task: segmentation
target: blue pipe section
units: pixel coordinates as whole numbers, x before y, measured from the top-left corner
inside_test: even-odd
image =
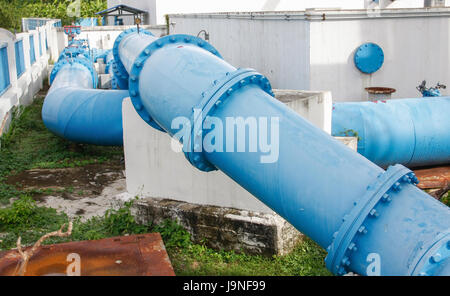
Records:
[[[82,143],[109,146],[123,146],[122,114],[122,102],[125,97],[128,97],[128,91],[108,90],[96,90],[97,82],[96,74],[91,61],[81,56],[75,59],[67,60],[63,60],[55,65],[50,77],[51,87],[44,101],[42,112],[42,118],[45,125],[48,129],[57,135],[71,141]]]
[[[326,266],[335,274],[342,275],[350,271],[363,275],[449,275],[450,255],[450,209],[416,187],[418,180],[410,170],[400,165],[393,166],[385,171],[314,126],[274,98],[269,81],[265,77],[251,69],[237,69],[223,60],[217,50],[203,40],[189,35],[170,35],[155,40],[134,32],[127,32],[118,42],[115,58],[119,57],[123,67],[129,74],[129,91],[135,109],[147,123],[174,136],[179,131],[171,125],[177,117],[182,116],[189,119],[191,129],[188,137],[179,138],[186,150],[186,158],[197,168],[205,172],[219,169],[328,251]],[[209,150],[201,145],[208,130],[205,126],[214,117],[225,123],[227,118],[258,118],[279,119],[278,124],[270,122],[269,129],[279,126],[279,158],[271,163],[261,163],[262,157],[268,156],[266,151],[246,152],[221,152]],[[238,143],[238,135],[225,130],[224,134]],[[246,143],[251,143],[249,133],[245,133]],[[227,149],[225,142],[220,148]],[[194,110],[202,110],[201,115]]]
[[[450,164],[450,97],[435,98],[399,99],[375,102],[335,103],[333,108],[332,127],[332,135],[337,136],[358,136],[358,152],[373,162],[383,167],[397,163],[412,167],[442,164]]]
[[[105,65],[106,63],[105,72],[106,74],[110,74],[110,70],[112,65],[114,62],[114,57],[112,51],[109,51],[105,58]]]

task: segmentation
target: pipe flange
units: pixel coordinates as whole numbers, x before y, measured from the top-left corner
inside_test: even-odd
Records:
[[[202,39],[188,35],[181,34],[177,35],[170,35],[162,37],[148,45],[139,55],[134,62],[129,75],[129,90],[131,99],[135,109],[142,119],[155,128],[161,131],[164,131],[152,118],[143,106],[139,92],[139,81],[140,73],[146,60],[156,51],[167,45],[174,44],[191,44],[196,45],[214,54],[220,58],[222,58],[216,49],[211,45]]]
[[[384,173],[380,174],[373,184],[368,187],[366,193],[361,199],[354,203],[354,207],[349,214],[343,217],[343,223],[337,232],[335,232],[331,245],[327,248],[328,254],[325,260],[327,268],[335,274],[339,275],[343,275],[349,272],[348,267],[351,263],[351,255],[358,250],[358,240],[362,238],[369,230],[365,223],[367,219],[376,218],[380,215],[380,208],[376,207],[381,203],[389,203],[396,193],[402,189],[402,183],[413,184],[418,184],[418,179],[410,169],[398,164],[388,168]]]
[[[438,234],[436,238],[430,244],[426,246],[421,246],[425,251],[420,254],[418,262],[413,268],[409,275],[416,276],[443,275],[439,273],[439,269],[443,268],[442,264],[447,264],[447,269],[449,264],[448,260],[450,260],[450,230],[446,231]]]
[[[117,78],[114,76],[112,76],[111,81],[111,89],[115,89],[114,90],[118,89],[118,85]]]
[[[89,60],[83,57],[79,57],[69,60],[62,60],[56,63],[50,75],[50,83],[51,85],[53,81],[59,71],[62,67],[66,65],[79,64],[84,66],[90,71],[92,78],[93,88],[97,88],[98,80],[97,72],[96,72],[92,62]]]
[[[80,48],[74,47],[70,48],[65,48],[58,58],[58,62],[64,59],[69,58],[75,58],[81,55],[88,59],[90,58],[89,53],[84,50]]]
[[[116,78],[127,82],[128,84],[128,76],[123,75],[121,71],[118,69],[117,64],[114,60],[111,64],[111,68],[113,73]]]
[[[189,138],[184,140],[189,148],[189,151],[185,151],[185,155],[191,164],[202,171],[208,172],[216,169],[204,156],[202,151],[203,135],[203,123],[206,118],[215,108],[219,108],[224,101],[236,91],[248,85],[259,85],[261,89],[270,95],[274,96],[270,83],[266,77],[252,69],[239,69],[231,73],[227,73],[222,79],[214,81],[212,87],[207,91],[201,94],[202,98],[201,102],[196,106],[193,109],[201,110],[201,112],[193,112],[191,119],[191,132]]]
[[[112,69],[111,67],[114,62],[115,61],[110,61],[106,64],[105,69],[105,74],[111,74],[111,69]]]
[[[116,39],[113,46],[112,52],[113,52],[114,59],[116,62],[118,72],[119,71],[120,75],[116,75],[119,77],[124,79],[128,79],[128,74],[120,59],[119,52],[119,47],[120,43],[123,39],[123,38],[132,33],[133,33],[137,32],[137,28],[133,27],[122,32]],[[143,29],[139,29],[139,34],[143,34],[153,36],[155,35],[148,31]]]

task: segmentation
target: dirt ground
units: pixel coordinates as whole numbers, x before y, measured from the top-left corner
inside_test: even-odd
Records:
[[[123,164],[96,164],[73,168],[49,169],[40,169],[28,170],[7,179],[7,183],[14,185],[23,190],[39,190],[43,193],[34,194],[35,199],[39,205],[53,208],[66,213],[70,218],[80,217],[84,220],[94,216],[103,215],[106,210],[117,204],[117,200],[121,194],[126,194],[126,185]]]

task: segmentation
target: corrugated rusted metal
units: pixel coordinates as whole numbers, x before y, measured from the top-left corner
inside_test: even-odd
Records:
[[[174,272],[161,237],[159,233],[127,236],[111,238],[94,241],[83,241],[43,246],[39,247],[28,263],[25,275],[30,276],[55,275],[107,276],[175,276]],[[16,249],[0,253],[0,275],[17,275],[17,271],[21,261],[21,257]],[[75,266],[76,258],[79,258],[79,266]]]

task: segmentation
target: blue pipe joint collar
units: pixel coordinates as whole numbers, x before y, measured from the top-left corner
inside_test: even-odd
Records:
[[[128,80],[128,74],[123,74],[127,72],[125,70],[125,72],[120,68],[115,60],[113,60],[111,64],[112,73],[118,78],[116,79],[127,80]]]
[[[119,52],[119,46],[124,37],[125,37],[130,34],[137,32],[137,28],[133,27],[122,32],[116,39],[114,43],[112,51],[113,53],[114,59],[116,63],[118,72],[117,77],[125,79],[128,79],[128,73],[122,63],[120,59]],[[139,29],[139,33],[145,34],[148,35],[153,36],[155,35],[148,31],[143,29]]]
[[[97,88],[98,82],[98,76],[93,64],[90,60],[80,57],[79,57],[69,60],[62,60],[56,63],[50,75],[50,86],[52,83],[59,71],[61,69],[66,65],[79,64],[84,66],[90,71],[92,78],[93,88]]]
[[[438,242],[432,245],[417,265],[412,275],[427,276],[441,276],[450,274],[450,229],[449,231],[442,233],[437,237],[441,238]]]
[[[202,100],[193,109],[201,110],[201,112],[193,112],[191,120],[191,132],[188,139],[183,139],[187,142],[185,147],[188,147],[188,151],[185,151],[185,155],[191,164],[200,170],[206,172],[217,170],[205,157],[202,152],[203,134],[203,123],[208,115],[214,112],[215,108],[220,108],[223,102],[235,92],[241,88],[251,84],[258,85],[265,92],[274,97],[271,85],[268,79],[259,73],[252,69],[238,69],[231,73],[227,73],[222,79],[214,81],[211,88],[201,94]]]
[[[194,44],[204,49],[221,58],[221,56],[215,48],[207,42],[202,39],[193,36],[181,34],[171,35],[162,37],[148,45],[138,56],[135,61],[130,72],[129,83],[128,82],[129,88],[130,96],[135,109],[142,119],[151,126],[161,131],[164,131],[152,118],[143,106],[139,92],[139,80],[141,71],[146,60],[156,51],[167,45],[174,44]]]
[[[333,240],[331,244],[327,249],[328,254],[325,259],[326,267],[332,272],[337,275],[344,275],[351,271],[347,268],[351,263],[351,256],[358,251],[358,241],[364,239],[364,237],[370,230],[365,222],[369,219],[375,218],[382,214],[380,203],[389,203],[396,193],[402,189],[401,183],[405,183],[417,185],[419,181],[413,172],[404,166],[397,164],[388,168],[385,172],[381,173],[373,183],[367,187],[367,191],[359,200],[355,201],[354,206],[350,213],[344,216],[342,225],[339,229],[333,236]]]

